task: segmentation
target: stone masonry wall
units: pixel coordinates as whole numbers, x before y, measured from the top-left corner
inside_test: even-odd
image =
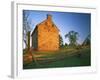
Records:
[[[42,25],[38,27],[38,50],[47,50],[47,51],[50,50],[50,51],[59,50],[59,33],[56,30],[53,30],[53,28],[49,26],[46,25]],[[48,28],[49,27],[49,28]],[[47,28],[48,28],[48,29]]]

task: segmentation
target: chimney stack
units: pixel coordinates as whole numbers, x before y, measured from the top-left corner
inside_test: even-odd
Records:
[[[47,20],[52,21],[52,15],[48,14],[47,15]]]

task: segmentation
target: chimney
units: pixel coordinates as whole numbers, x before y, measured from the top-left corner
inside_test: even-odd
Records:
[[[52,15],[48,14],[47,15],[47,20],[52,21]]]

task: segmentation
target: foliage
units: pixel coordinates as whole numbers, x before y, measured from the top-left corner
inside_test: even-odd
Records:
[[[61,35],[59,35],[59,44],[60,48],[63,47],[63,39]]]
[[[68,38],[70,43],[69,45],[72,46],[76,46],[77,44],[78,36],[79,36],[78,32],[72,31],[68,32],[65,36],[65,38]]]
[[[82,45],[87,46],[85,45],[90,45],[91,41],[90,43],[90,33],[83,42]]]
[[[27,39],[27,33],[31,31],[30,22],[28,21],[29,13],[27,11],[23,11],[23,40],[25,44],[26,48],[28,46]]]
[[[65,44],[66,48],[68,45],[66,42]]]

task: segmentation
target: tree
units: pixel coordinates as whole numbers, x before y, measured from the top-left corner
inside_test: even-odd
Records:
[[[75,45],[76,47],[78,38],[79,35],[78,32],[72,31],[68,32],[65,36],[65,38],[68,38],[70,43],[69,45],[74,46]]]
[[[63,45],[63,39],[61,35],[59,35],[59,46],[62,47]]]
[[[65,44],[66,48],[68,45],[66,42]]]
[[[91,41],[90,40],[90,33],[85,39],[82,44],[83,45],[90,45]]]
[[[23,10],[23,42],[25,43],[25,47],[28,47],[28,42],[29,44],[28,39],[29,39],[28,36],[29,35],[28,32],[29,34],[31,30],[30,23],[28,20],[29,14],[29,12],[25,10]]]

